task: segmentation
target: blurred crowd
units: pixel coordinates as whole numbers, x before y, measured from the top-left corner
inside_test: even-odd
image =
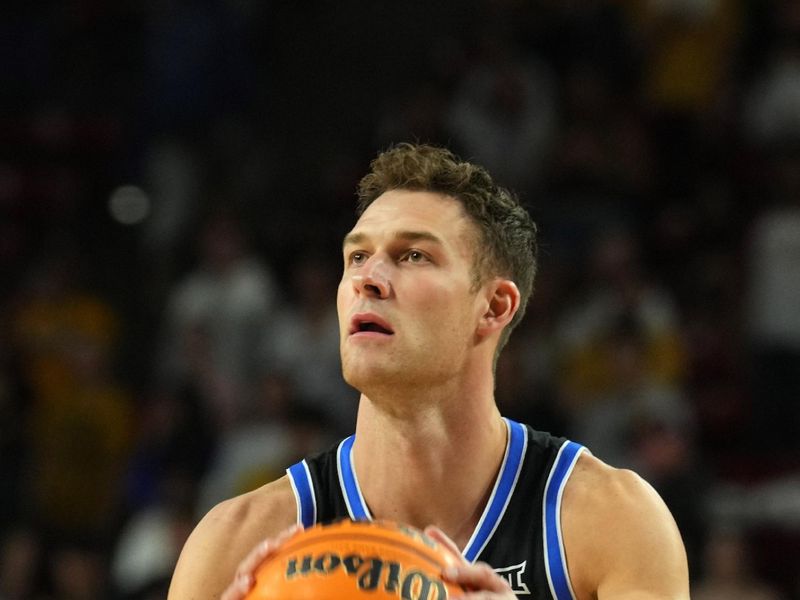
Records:
[[[800,599],[800,134],[800,4],[795,0],[510,0],[277,3],[248,0],[103,1],[4,2],[0,21],[0,600],[163,599],[180,548],[197,520],[216,502],[272,480],[294,461],[352,432],[357,394],[341,380],[334,296],[341,268],[340,239],[354,221],[354,187],[377,151],[401,140],[439,143],[484,166],[522,198],[540,225],[542,258],[531,306],[497,366],[497,400],[504,414],[577,441],[614,466],[634,468],[653,484],[673,511],[687,546],[695,599]]]

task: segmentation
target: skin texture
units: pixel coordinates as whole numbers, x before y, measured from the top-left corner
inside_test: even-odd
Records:
[[[366,210],[343,244],[343,274],[337,295],[344,379],[361,391],[352,460],[372,515],[425,529],[442,543],[463,549],[481,516],[503,457],[507,432],[493,399],[493,357],[500,335],[519,308],[519,292],[512,281],[500,277],[488,278],[476,287],[473,276],[476,230],[455,199],[427,192],[395,190],[383,194]],[[567,560],[577,600],[608,599],[688,599],[688,577],[683,546],[671,515],[655,492],[633,472],[614,469],[584,453],[565,488],[562,506],[562,526]],[[208,599],[241,600],[252,584],[252,571],[292,533],[285,531],[297,521],[294,497],[286,478],[221,504],[202,520],[186,544],[173,577],[169,600]],[[464,565],[443,575],[470,590],[462,597],[470,600],[514,598],[507,585],[487,564]],[[358,330],[360,319],[381,323],[382,332]]]

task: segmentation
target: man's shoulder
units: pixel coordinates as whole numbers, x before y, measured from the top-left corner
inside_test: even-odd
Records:
[[[231,580],[239,563],[256,544],[268,537],[273,537],[296,522],[296,503],[289,479],[284,477],[250,492],[222,502],[210,510],[200,521],[188,539],[182,551],[171,583],[170,600],[212,598],[217,599]]]
[[[574,586],[595,593],[599,587],[620,590],[620,595],[630,589],[640,590],[644,593],[652,589],[669,597],[682,597],[674,590],[679,590],[687,578],[686,571],[686,559],[680,535],[672,515],[656,491],[641,477],[633,471],[611,467],[588,453],[581,454],[564,492],[561,517],[565,545]]]
[[[633,471],[612,467],[584,450],[577,461],[569,481],[568,490],[575,508],[580,508],[578,515],[592,519],[596,511],[615,510],[620,507],[620,502],[640,502],[644,499],[656,500],[658,496],[655,491],[643,478]]]
[[[295,521],[296,515],[296,504],[289,477],[285,476],[252,491],[221,502],[211,509],[198,526],[206,523],[213,524],[219,522],[227,527],[231,525],[248,527],[255,526],[260,528],[269,527],[270,523],[276,520],[282,521],[287,519],[291,522],[279,529],[283,529]]]

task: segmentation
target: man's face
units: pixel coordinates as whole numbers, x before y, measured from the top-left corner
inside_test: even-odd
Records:
[[[337,302],[341,339],[340,345],[344,377],[352,385],[363,392],[406,384],[435,385],[457,376],[464,367],[468,352],[475,342],[475,330],[482,310],[479,295],[473,287],[473,251],[476,229],[457,200],[436,193],[400,190],[393,190],[383,194],[370,205],[344,240],[344,270],[338,291]]]

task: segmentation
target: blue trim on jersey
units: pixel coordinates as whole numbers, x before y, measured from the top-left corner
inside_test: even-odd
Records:
[[[337,453],[337,459],[340,483],[343,494],[351,519],[356,520],[372,520],[372,517],[367,507],[359,486],[355,472],[352,463],[352,447],[356,436],[351,436],[343,440],[339,447]]]
[[[313,486],[309,469],[307,462],[304,460],[291,466],[286,470],[294,491],[298,509],[298,522],[305,527],[310,527],[316,523],[316,501]]]
[[[508,439],[504,458],[490,498],[482,516],[471,538],[464,549],[463,555],[467,561],[474,562],[483,550],[494,533],[507,508],[521,471],[527,445],[527,428],[519,423],[506,418],[505,420],[508,430]]]
[[[572,441],[567,441],[561,447],[552,467],[545,489],[543,516],[543,527],[545,558],[545,565],[552,595],[555,600],[575,600],[568,575],[561,531],[560,516],[561,503],[564,487],[580,454],[584,447]]]

